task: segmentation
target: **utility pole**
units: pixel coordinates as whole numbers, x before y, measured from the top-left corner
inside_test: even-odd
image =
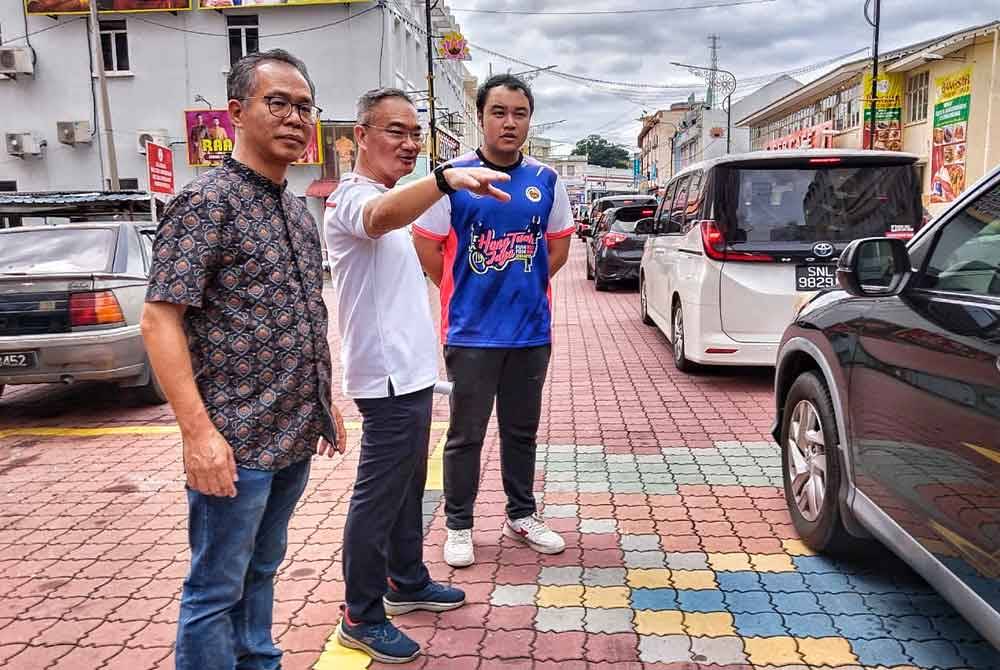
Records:
[[[879,59],[880,8],[881,0],[873,0],[874,6],[874,19],[868,19],[873,27],[874,36],[873,41],[872,78],[871,89],[870,93],[871,99],[871,124],[869,134],[868,149],[873,149],[874,145],[876,130],[877,101],[878,85]],[[866,4],[866,20],[868,6]]]
[[[110,189],[116,191],[120,190],[120,186],[112,123],[101,44],[97,5],[96,0],[91,0],[89,4],[90,18],[90,27],[92,35],[93,52],[91,56],[96,64],[100,94],[99,98],[101,109],[103,132],[105,136],[105,144],[107,148]]]
[[[434,59],[432,28],[432,9],[430,0],[425,0],[426,39],[427,61],[428,100],[429,120],[429,135],[430,145],[428,149],[429,170],[433,170],[436,166],[437,148],[437,137],[433,67]]]

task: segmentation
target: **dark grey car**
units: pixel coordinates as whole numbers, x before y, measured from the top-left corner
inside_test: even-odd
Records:
[[[79,381],[110,381],[125,387],[136,387],[145,401],[158,404],[166,401],[147,361],[139,326],[145,296],[153,230],[150,225],[114,222],[25,227],[0,230],[0,395],[7,384],[73,383]]]
[[[655,201],[645,205],[622,206],[605,210],[599,217],[587,243],[587,278],[593,280],[596,290],[605,290],[611,282],[637,281],[645,242],[649,236],[648,232],[636,232],[636,222],[652,217],[656,206]]]

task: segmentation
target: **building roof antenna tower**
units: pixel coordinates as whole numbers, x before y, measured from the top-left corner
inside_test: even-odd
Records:
[[[715,91],[717,87],[717,73],[719,62],[719,49],[720,35],[713,33],[708,36],[710,55],[710,72],[708,76],[708,86],[706,96],[706,106],[713,109],[715,105]]]

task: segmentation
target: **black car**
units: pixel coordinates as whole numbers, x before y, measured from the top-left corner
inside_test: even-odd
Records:
[[[597,220],[587,244],[587,278],[593,280],[597,291],[605,290],[611,282],[618,282],[638,279],[643,250],[648,234],[636,232],[636,221],[652,217],[655,210],[655,201],[649,204],[626,206],[606,209]]]
[[[594,200],[590,207],[588,212],[578,226],[577,233],[583,240],[591,236],[593,230],[601,216],[607,209],[635,205],[647,205],[655,209],[657,202],[656,197],[651,195],[628,194],[624,195],[607,196]]]
[[[858,538],[875,538],[905,560],[962,613],[991,642],[1000,649],[1000,172],[997,168],[906,244],[898,239],[872,238],[855,241],[840,255],[837,273],[841,289],[823,293],[806,305],[784,334],[778,356],[775,389],[777,419],[773,433],[782,450],[786,501],[795,527],[805,543],[817,551],[844,552],[869,544]]]

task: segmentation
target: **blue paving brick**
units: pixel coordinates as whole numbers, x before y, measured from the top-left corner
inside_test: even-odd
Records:
[[[763,591],[724,591],[723,595],[726,608],[731,613],[751,614],[762,613],[778,613],[768,593]]]
[[[679,604],[677,591],[673,589],[633,589],[631,598],[633,610],[677,610]]]
[[[917,615],[910,615],[906,616],[883,616],[881,625],[889,632],[890,636],[901,641],[910,640],[926,640],[938,637],[929,618]]]
[[[918,612],[927,616],[956,616],[957,614],[953,607],[937,594],[920,594],[909,596],[913,609]]]
[[[750,614],[738,613],[733,615],[735,627],[739,635],[746,637],[769,637],[788,636],[788,631],[781,616],[777,614]]]
[[[823,556],[798,556],[791,559],[798,572],[803,573],[837,573],[844,572],[843,567],[831,558]]]
[[[846,575],[835,573],[809,573],[801,575],[804,581],[808,590],[814,593],[821,594],[837,594],[852,590],[851,586]]]
[[[895,640],[884,638],[879,638],[868,640],[852,640],[851,645],[860,664],[867,666],[881,666],[907,665],[911,662],[904,652],[901,644]]]
[[[678,590],[677,594],[679,605],[679,609],[690,612],[719,612],[725,609],[722,592],[717,590]]]
[[[783,618],[786,626],[791,636],[800,638],[807,637],[819,638],[824,637],[836,637],[840,635],[834,625],[831,617],[823,614],[809,614],[805,615],[795,614],[784,614]]]
[[[981,635],[962,617],[957,615],[939,615],[931,618],[931,624],[941,637],[958,642],[981,642]]]
[[[903,616],[923,613],[913,607],[913,603],[908,595],[900,593],[891,593],[889,594],[866,594],[862,596],[870,613],[883,616]]]
[[[818,593],[817,597],[822,611],[828,614],[833,615],[841,614],[846,615],[859,615],[868,614],[869,612],[863,598],[860,594],[852,593]]]
[[[819,604],[817,597],[810,593],[803,591],[792,593],[771,593],[771,598],[776,610],[780,613],[785,614],[814,614],[822,613],[822,609]]]
[[[963,662],[955,646],[950,642],[943,640],[931,640],[927,641],[902,641],[904,651],[912,660],[913,664],[923,668],[929,668],[945,670],[961,667]]]
[[[764,590],[775,592],[794,592],[805,591],[807,587],[802,574],[790,572],[784,573],[762,573],[760,577]]]
[[[966,666],[973,670],[995,670],[1000,662],[1000,653],[990,643],[980,640],[974,643],[966,643],[957,645],[959,653],[962,657]]]
[[[884,576],[868,575],[855,575],[851,574],[848,578],[854,590],[863,594],[883,594],[899,592],[892,580]]]
[[[759,574],[755,572],[745,571],[737,572],[716,572],[716,578],[720,589],[724,591],[752,591],[761,590],[762,586]]]
[[[843,636],[851,640],[872,640],[887,637],[888,634],[881,625],[880,617],[872,615],[833,615],[834,624]],[[881,662],[886,665],[892,665],[886,662]]]

